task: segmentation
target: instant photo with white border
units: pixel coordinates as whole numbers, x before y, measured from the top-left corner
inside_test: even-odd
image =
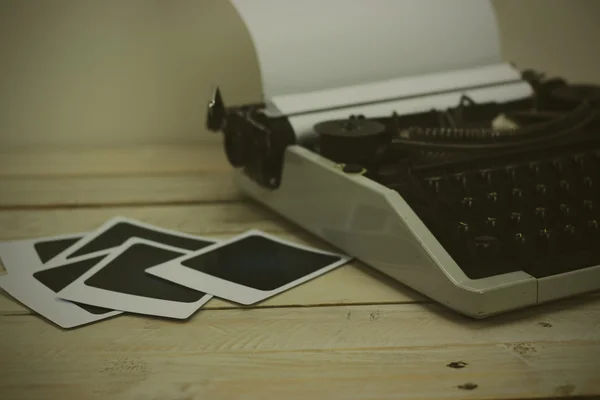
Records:
[[[193,289],[224,299],[247,305],[254,304],[315,278],[349,262],[353,258],[346,255],[324,251],[283,240],[258,230],[250,230],[240,235],[184,256],[150,268],[145,271],[150,274]],[[272,290],[262,290],[247,286],[227,280],[193,269],[182,264],[186,261],[218,250],[252,236],[257,236],[287,247],[332,257],[337,260],[315,270],[310,273]],[[287,265],[281,265],[284,270]]]
[[[179,239],[184,240],[203,242],[208,246],[218,242],[217,240],[167,229],[121,216],[117,216],[112,218],[97,229],[89,233],[82,239],[54,258],[47,264],[49,268],[85,259],[96,256],[108,254],[121,245],[129,238],[137,237],[150,240],[150,239],[138,236],[129,237],[120,242],[108,247],[75,256],[81,249],[99,239],[106,236],[110,230],[120,224],[126,224],[138,228],[167,236],[175,240]],[[152,240],[155,242],[165,244],[159,240]]]
[[[31,239],[16,240],[0,242],[0,259],[5,268],[7,273],[32,273],[37,271],[46,267],[46,265],[59,255],[56,255],[44,263],[36,248],[37,245],[66,240],[75,240],[83,238],[86,233],[75,233],[69,234]]]
[[[199,299],[194,302],[183,302],[142,296],[109,290],[87,285],[86,281],[119,258],[133,247],[140,244],[177,253],[173,258],[179,258],[192,252],[191,251],[139,238],[133,238],[128,240],[117,249],[58,293],[59,297],[71,301],[133,313],[180,319],[187,319],[211,299],[212,295],[204,293],[199,293]],[[165,285],[180,286],[182,290],[192,291],[192,289],[164,280]]]
[[[30,309],[59,326],[68,329],[117,316],[123,312],[120,311],[110,311],[101,314],[97,314],[90,312],[75,304],[57,297],[57,293],[52,290],[34,277],[32,273],[22,273],[10,273],[0,277],[0,287],[4,290],[11,296]]]

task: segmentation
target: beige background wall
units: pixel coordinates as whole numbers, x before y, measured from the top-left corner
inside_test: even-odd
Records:
[[[0,0],[0,147],[45,146],[103,146],[157,143],[182,143],[220,140],[204,131],[204,108],[212,83],[222,86],[228,103],[260,100],[260,80],[257,62],[251,42],[243,24],[227,0],[106,0],[102,1],[58,0]],[[600,35],[600,0],[493,0],[499,19],[504,57],[524,67],[531,67],[574,80],[600,83],[600,53],[597,49]]]

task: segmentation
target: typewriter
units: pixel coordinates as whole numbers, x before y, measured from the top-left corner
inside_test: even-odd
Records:
[[[223,135],[224,151],[235,172],[236,184],[245,194],[299,226],[376,269],[457,312],[477,319],[600,289],[600,86],[571,83],[533,71],[495,66],[507,80],[490,78],[494,73],[487,71],[487,96],[478,95],[483,85],[472,71],[443,79],[425,76],[403,86],[417,89],[386,113],[369,112],[373,99],[349,108],[325,109],[316,100],[292,113],[279,112],[268,102],[227,107],[219,88],[214,91],[207,108],[206,128]],[[454,85],[449,95],[425,93],[421,88],[446,85],[463,80],[467,85]]]

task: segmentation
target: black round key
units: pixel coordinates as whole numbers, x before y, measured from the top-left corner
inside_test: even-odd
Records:
[[[471,248],[472,256],[477,259],[493,259],[499,255],[501,248],[501,243],[497,237],[491,236],[477,236],[474,240]]]
[[[547,220],[548,214],[548,210],[544,207],[536,207],[534,213],[537,221],[541,223],[543,223]]]
[[[488,201],[491,205],[497,205],[499,200],[499,196],[497,192],[493,191],[487,193],[486,197]]]
[[[512,198],[515,199],[519,199],[519,200],[523,198],[524,194],[523,190],[520,188],[513,188],[511,191]]]
[[[539,251],[541,256],[547,256],[555,250],[554,245],[556,242],[556,238],[551,229],[547,228],[542,228],[538,230],[537,245]]]
[[[536,162],[530,163],[530,169],[533,174],[534,178],[539,181],[545,181],[551,178],[553,172],[551,165],[547,162],[538,161]]]
[[[491,190],[493,190],[502,185],[501,175],[498,171],[487,169],[480,172],[479,177],[479,181],[486,187]]]
[[[510,202],[513,207],[518,209],[518,208],[522,207],[525,199],[524,191],[520,188],[516,187],[511,189],[510,194]]]
[[[486,231],[490,234],[497,235],[500,230],[500,221],[495,217],[487,217],[484,221],[484,226]]]
[[[534,174],[534,176],[538,177],[541,175],[542,171],[542,167],[540,163],[538,162],[533,162],[529,164],[529,167]]]
[[[545,196],[547,192],[547,186],[544,184],[536,184],[535,189],[537,195],[540,196]]]
[[[426,179],[427,185],[430,191],[436,194],[439,194],[441,190],[441,186],[442,184],[443,178],[439,177],[432,177]]]
[[[563,159],[559,158],[552,160],[551,164],[554,170],[555,171],[560,174],[562,174],[563,173],[565,169],[565,165],[564,164]]]
[[[468,223],[462,221],[458,223],[457,229],[458,231],[461,235],[465,235],[470,231],[470,227]]]
[[[565,225],[563,230],[565,234],[567,237],[571,237],[575,236],[576,230],[575,226],[570,224],[566,224],[568,225]]]
[[[466,190],[468,189],[468,182],[469,184],[467,177],[464,173],[453,174],[452,178],[461,189]]]
[[[465,222],[461,221],[457,225],[455,229],[455,235],[453,240],[457,250],[461,253],[467,250],[467,244],[469,239],[471,235],[471,228],[469,224]]]
[[[521,225],[522,221],[522,214],[519,212],[513,212],[509,215],[509,219],[511,227],[516,228],[517,228]]]
[[[475,207],[475,203],[474,198],[473,198],[469,196],[465,196],[461,201],[461,205],[464,211],[466,211],[470,213],[474,211]]]
[[[594,189],[593,180],[591,176],[585,176],[583,179],[583,188],[586,193],[591,193],[593,190]]]
[[[519,167],[514,165],[512,165],[505,168],[505,172],[508,179],[514,183],[518,182],[519,175],[518,171]]]
[[[585,171],[586,170],[592,166],[591,157],[585,154],[579,154],[574,157],[574,161],[577,166],[581,171]]]
[[[570,207],[566,204],[565,203],[561,203],[558,207],[560,215],[563,217],[567,217],[571,215],[571,211]]]
[[[583,203],[583,209],[586,214],[590,215],[593,213],[594,209],[594,205],[592,200],[584,200]]]
[[[544,240],[550,240],[552,236],[551,231],[547,228],[543,228],[539,230],[539,236]]]
[[[528,248],[528,239],[525,233],[519,232],[514,235],[512,242],[512,247],[518,257],[523,257],[527,255],[529,249]]]
[[[562,227],[563,228],[559,231],[560,237],[557,241],[556,245],[558,246],[559,250],[563,250],[567,249],[572,248],[577,245],[577,230],[575,226],[571,224],[567,224]]]

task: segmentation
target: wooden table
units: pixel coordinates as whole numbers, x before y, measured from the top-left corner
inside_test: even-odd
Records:
[[[189,321],[184,323],[138,316],[123,316],[66,332],[54,326],[6,296],[0,296],[0,399],[87,399],[98,398],[175,400],[194,399],[309,399],[534,398],[558,396],[600,395],[600,296],[593,294],[479,321],[463,318],[359,263],[355,262],[251,308],[213,299]],[[183,232],[226,238],[254,228],[325,249],[331,248],[261,207],[243,198],[232,183],[231,171],[219,145],[108,149],[23,151],[0,154],[0,240],[38,237],[91,230],[117,214]],[[466,362],[464,368],[449,368],[451,362]],[[464,388],[473,382],[477,388]]]

